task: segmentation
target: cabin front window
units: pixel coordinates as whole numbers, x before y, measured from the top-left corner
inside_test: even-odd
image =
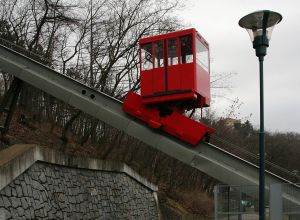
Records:
[[[168,66],[177,65],[178,63],[178,51],[177,38],[173,38],[175,39],[169,39],[168,42]]]
[[[192,35],[186,35],[188,36],[180,37],[180,44],[181,60],[181,64],[190,63],[194,62],[193,61],[192,39]]]
[[[154,45],[155,64],[154,68],[164,67],[164,61],[163,50],[163,46],[162,41],[157,41],[159,42],[155,42]]]
[[[152,43],[148,43],[143,45],[142,44],[141,51],[142,68],[142,70],[149,70],[153,69],[152,56]]]
[[[197,64],[201,66],[202,68],[208,72],[209,72],[209,56],[208,49],[200,40],[196,39],[196,60]]]

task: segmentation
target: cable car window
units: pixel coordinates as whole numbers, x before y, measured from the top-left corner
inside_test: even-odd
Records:
[[[198,64],[204,69],[208,72],[209,70],[209,55],[208,50],[204,44],[199,40],[197,38],[196,43],[196,60],[197,64]]]
[[[164,67],[164,63],[163,50],[163,46],[162,41],[159,41],[154,43],[154,53],[155,63],[154,61],[155,65],[154,68],[163,67]]]
[[[142,66],[142,70],[149,70],[153,69],[152,56],[152,45],[151,43],[147,43],[147,44],[142,45],[141,52]]]
[[[194,62],[193,61],[193,57],[192,42],[192,35],[186,35],[188,36],[180,37],[181,59],[181,64],[190,63]]]
[[[179,64],[178,63],[178,48],[177,39],[175,38],[173,39],[169,39],[168,42],[168,65],[170,66]]]

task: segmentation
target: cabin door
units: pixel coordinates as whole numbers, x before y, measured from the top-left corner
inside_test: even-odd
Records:
[[[166,41],[167,47],[167,54],[166,58],[167,64],[166,72],[167,86],[167,91],[172,93],[173,92],[179,91],[181,86],[181,75],[179,67],[179,55],[178,50],[179,52],[179,45],[178,38],[171,38]]]
[[[165,92],[166,90],[166,79],[165,72],[164,47],[164,41],[157,41],[153,43],[154,61],[153,81],[153,94],[161,94]]]

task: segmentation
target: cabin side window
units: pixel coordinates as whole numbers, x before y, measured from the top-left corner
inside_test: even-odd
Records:
[[[168,66],[177,65],[178,63],[178,47],[177,38],[172,38],[174,39],[169,39],[168,42]]]
[[[207,47],[203,44],[200,40],[196,39],[196,60],[197,64],[199,64],[202,68],[208,72],[209,70],[209,55]]]
[[[142,68],[142,70],[149,70],[153,69],[152,56],[152,43],[148,43],[143,45],[142,44],[141,51]]]
[[[154,55],[155,61],[154,60],[155,65],[154,68],[164,67],[164,61],[163,50],[163,46],[162,41],[158,41],[154,43],[154,53],[155,57]]]
[[[180,60],[181,64],[190,63],[194,62],[193,61],[192,39],[192,35],[188,35],[186,36],[180,37],[180,44],[181,58]]]

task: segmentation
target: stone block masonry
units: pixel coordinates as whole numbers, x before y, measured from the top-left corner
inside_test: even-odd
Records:
[[[112,219],[159,219],[159,214],[156,195],[157,187],[142,178],[124,164],[119,163],[107,162],[93,159],[67,156],[49,149],[36,146],[30,148],[26,151],[23,151],[21,146],[17,146],[22,152],[20,155],[16,154],[10,161],[6,157],[6,162],[1,164],[1,156],[0,159],[0,178],[5,178],[6,182],[2,179],[0,187],[0,220],[5,219],[100,219],[107,220]],[[30,164],[27,169],[17,175],[17,171],[12,168],[21,170],[24,164]]]

